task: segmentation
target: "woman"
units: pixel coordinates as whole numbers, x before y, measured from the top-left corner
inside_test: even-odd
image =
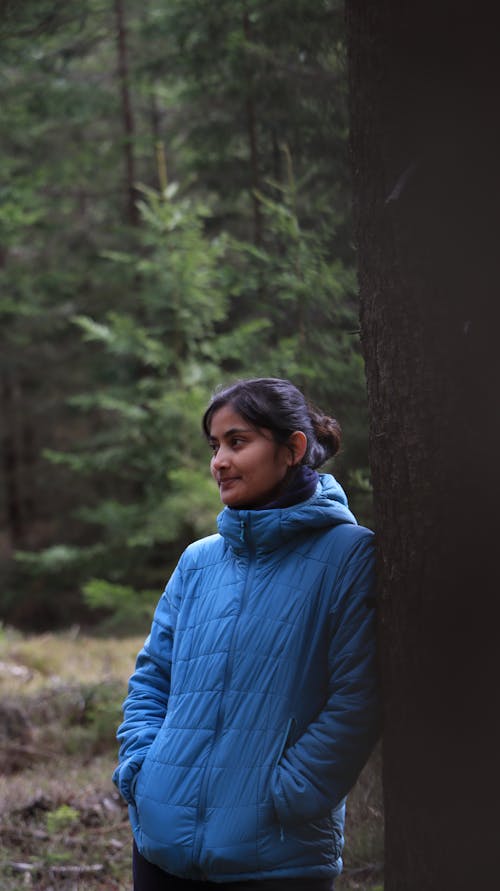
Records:
[[[223,884],[228,889],[329,891],[341,869],[345,800],[379,733],[375,674],[373,536],[356,522],[334,477],[314,470],[339,450],[341,432],[336,421],[316,413],[290,381],[268,378],[240,381],[215,394],[203,418],[203,428],[212,450],[211,470],[225,508],[218,518],[219,533],[195,542],[185,550],[157,607],[150,635],[138,657],[118,734],[122,746],[114,780],[128,804],[134,839],[134,890],[145,891]]]

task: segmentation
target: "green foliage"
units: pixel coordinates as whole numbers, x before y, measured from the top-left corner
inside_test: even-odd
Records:
[[[79,812],[69,805],[64,804],[54,810],[49,812],[46,816],[46,824],[47,830],[50,836],[55,836],[69,828],[74,823],[79,819]]]
[[[36,554],[32,552],[17,552],[17,560],[35,572],[41,571],[45,573],[49,573],[58,574],[62,572],[68,567],[73,568],[76,560],[87,559],[94,559],[99,547],[92,548],[90,553],[83,553],[81,548],[68,546],[69,545],[59,544],[46,549],[42,552]]]
[[[131,562],[144,573],[145,555],[171,543],[171,566],[175,562],[179,541],[187,541],[212,531],[219,502],[207,471],[207,460],[198,425],[209,394],[208,382],[216,382],[222,368],[230,365],[233,375],[271,374],[289,376],[325,406],[333,395],[340,410],[358,405],[358,419],[363,409],[362,359],[352,340],[355,320],[352,270],[328,255],[326,235],[302,231],[288,190],[283,190],[282,202],[265,199],[269,244],[259,249],[231,238],[210,240],[199,225],[200,207],[172,198],[168,203],[151,194],[142,209],[146,224],[142,236],[149,249],[146,259],[141,255],[134,261],[138,276],[147,278],[147,287],[139,290],[143,303],[138,314],[148,322],[139,327],[130,314],[125,326],[122,315],[108,314],[105,326],[86,318],[77,320],[86,334],[117,358],[137,360],[141,369],[135,380],[79,398],[80,408],[98,407],[115,415],[115,424],[87,458],[68,456],[76,468],[75,460],[137,482],[134,503],[106,499],[79,512],[81,518],[99,527],[115,564],[107,567],[107,579],[95,578],[82,587],[88,606],[108,609],[118,626],[128,627],[150,615],[155,596],[136,587],[141,579]],[[369,483],[360,467],[350,473],[359,502],[369,491]],[[174,330],[177,349],[163,350],[163,342]],[[229,259],[223,284],[217,263]],[[157,295],[157,289],[170,296],[167,309]],[[198,286],[201,266],[204,286]]]
[[[338,257],[332,256],[330,240],[334,223],[331,215],[325,214],[314,231],[304,228],[298,215],[298,189],[293,179],[290,186],[281,188],[279,201],[261,196],[266,222],[266,243],[257,249],[253,244],[232,239],[230,243],[233,264],[229,286],[232,294],[228,324],[213,346],[219,364],[241,375],[276,375],[290,378],[316,403],[340,419],[344,430],[346,446],[337,464],[346,483],[353,470],[366,475],[366,420],[364,372],[359,343],[354,269]],[[366,506],[361,500],[356,499],[355,509]],[[363,489],[356,483],[356,492]],[[362,516],[369,516],[363,508]]]
[[[158,596],[158,590],[146,591],[138,591],[130,586],[115,584],[102,579],[91,579],[83,585],[83,594],[86,602],[91,609],[105,610],[110,616],[105,625],[106,631],[115,633],[120,630],[133,628],[146,630],[150,624]]]
[[[321,407],[340,418],[347,442],[335,469],[343,482],[350,483],[353,505],[361,520],[370,521],[363,369],[359,345],[347,157],[347,115],[342,3],[330,0],[312,6],[304,0],[252,1],[246,4],[183,0],[126,3],[131,132],[124,134],[122,86],[116,75],[116,23],[112,4],[45,1],[11,6],[2,31],[1,132],[5,157],[0,216],[0,311],[1,377],[9,435],[4,444],[4,464],[14,467],[0,497],[8,528],[6,552],[18,555],[0,570],[2,613],[21,625],[58,625],[98,618],[115,631],[147,622],[154,599],[188,541],[214,531],[219,499],[208,472],[208,455],[199,424],[210,393],[220,383],[238,376],[277,375],[291,378]],[[131,148],[140,225],[126,224],[125,153]]]
[[[74,319],[86,338],[114,357],[116,376],[97,390],[74,396],[71,403],[87,413],[97,411],[106,419],[96,435],[82,443],[82,448],[68,453],[46,452],[48,459],[87,475],[106,474],[110,489],[123,492],[122,498],[104,498],[77,511],[80,519],[99,531],[99,544],[89,549],[57,546],[35,554],[19,554],[19,560],[44,572],[71,565],[72,571],[80,574],[86,604],[112,616],[105,625],[110,630],[146,625],[152,613],[153,595],[142,587],[149,574],[157,596],[161,578],[144,568],[150,556],[163,550],[162,577],[174,562],[179,540],[189,540],[212,531],[219,500],[206,470],[208,453],[201,435],[200,419],[218,372],[208,350],[216,335],[216,325],[224,315],[225,296],[219,285],[219,266],[225,250],[223,238],[206,239],[201,222],[206,208],[185,198],[166,199],[150,192],[140,208],[146,223],[140,235],[141,250],[127,255],[126,262],[134,265],[138,284],[134,311],[108,312],[102,322],[82,315]],[[94,562],[92,579],[85,581],[90,556]],[[112,263],[124,263],[122,255],[107,260]],[[164,549],[172,542],[172,557]],[[95,576],[95,571],[106,573],[106,578]]]

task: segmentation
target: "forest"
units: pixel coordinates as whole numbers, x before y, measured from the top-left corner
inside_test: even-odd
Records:
[[[345,27],[342,3],[285,1],[240,3],[187,0],[168,2],[38,0],[6,7],[2,22],[1,76],[3,171],[1,214],[1,353],[0,616],[9,624],[31,631],[102,624],[117,631],[147,625],[151,607],[185,543],[213,530],[219,501],[208,471],[208,453],[200,431],[200,416],[214,387],[243,376],[287,376],[342,423],[345,444],[336,469],[361,520],[371,526],[364,374],[360,346],[349,162]]]

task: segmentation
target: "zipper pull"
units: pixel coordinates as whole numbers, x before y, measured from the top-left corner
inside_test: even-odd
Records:
[[[284,844],[285,838],[283,826],[280,825],[280,842]]]
[[[239,537],[241,542],[245,542],[245,520],[241,518],[240,523],[240,533]]]

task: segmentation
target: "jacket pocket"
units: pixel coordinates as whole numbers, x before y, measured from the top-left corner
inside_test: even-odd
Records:
[[[285,731],[283,735],[277,756],[275,762],[275,767],[279,764],[286,750],[292,744],[296,726],[296,720],[293,716],[288,719]]]
[[[140,772],[142,768],[142,766],[141,766],[138,771],[137,771],[130,784],[130,796],[133,802],[135,803],[135,792]]]

